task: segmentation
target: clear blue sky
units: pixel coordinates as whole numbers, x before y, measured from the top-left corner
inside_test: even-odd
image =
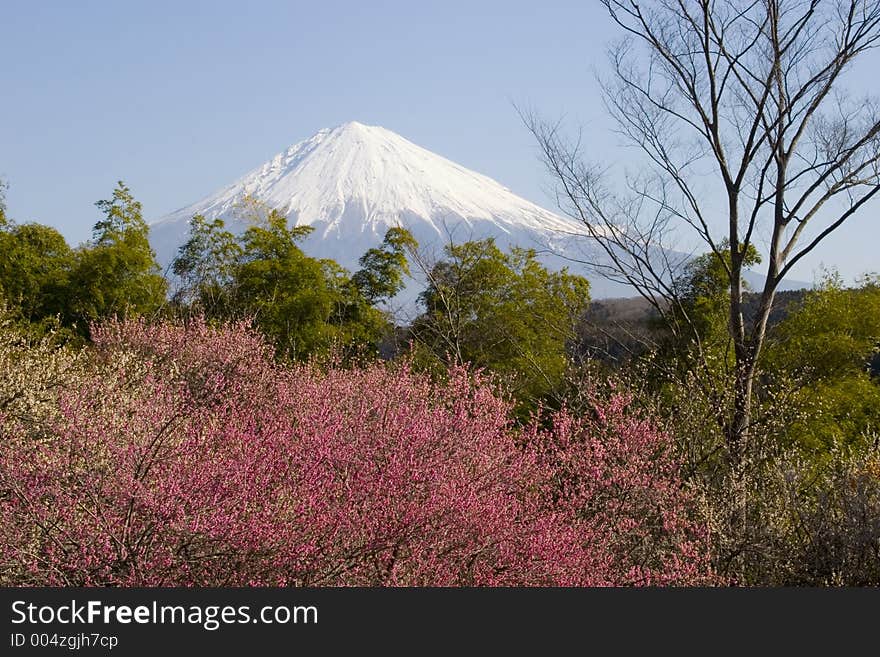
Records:
[[[321,128],[352,120],[386,127],[431,150],[496,179],[523,196],[553,209],[547,180],[534,145],[512,106],[513,101],[586,127],[592,152],[602,161],[626,157],[611,133],[591,71],[604,63],[604,47],[617,34],[597,3],[593,1],[341,2],[267,2],[249,1],[49,2],[4,0],[0,13],[0,175],[12,185],[7,196],[9,214],[19,221],[34,220],[57,226],[72,244],[87,239],[97,217],[93,202],[109,195],[117,179],[126,180],[151,220],[197,200]],[[810,280],[820,263],[838,266],[847,277],[879,269],[880,220],[876,204],[796,272],[801,280]],[[878,87],[865,72],[853,76],[854,91],[864,93]]]

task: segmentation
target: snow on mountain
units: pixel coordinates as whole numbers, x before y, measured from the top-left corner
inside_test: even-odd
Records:
[[[402,226],[413,232],[424,252],[439,258],[446,243],[494,237],[501,248],[518,246],[537,249],[544,264],[556,270],[564,266],[590,279],[593,298],[634,297],[635,289],[604,279],[577,261],[608,262],[580,224],[521,198],[497,182],[416,145],[386,128],[351,122],[332,129],[325,129],[284,151],[221,190],[192,205],[180,209],[151,224],[151,240],[161,265],[166,268],[187,238],[190,218],[195,214],[224,219],[229,230],[240,232],[247,228],[239,216],[241,202],[249,196],[284,213],[292,224],[313,226],[314,230],[301,246],[313,257],[332,258],[351,271],[358,269],[358,258],[368,249],[380,244],[389,227]],[[396,300],[411,315],[424,280],[415,269],[414,279]],[[763,286],[763,276],[749,272],[747,276],[756,290]],[[782,289],[795,289],[809,286],[796,281],[783,284]],[[674,260],[684,263],[690,255],[670,252]]]
[[[231,230],[240,232],[246,227],[237,216],[237,207],[247,195],[283,212],[292,224],[313,226],[314,232],[303,242],[303,249],[312,256],[332,258],[353,271],[360,256],[368,249],[379,244],[390,226],[402,226],[410,230],[423,247],[438,254],[447,243],[494,236],[502,249],[512,245],[538,249],[547,264],[556,268],[569,264],[550,253],[567,253],[576,247],[575,257],[582,257],[587,238],[581,225],[521,198],[497,182],[420,147],[385,128],[350,122],[332,129],[326,129],[284,151],[221,190],[196,203],[176,211],[152,224],[150,237],[162,265],[167,266],[187,236],[189,219],[195,214],[224,219]]]

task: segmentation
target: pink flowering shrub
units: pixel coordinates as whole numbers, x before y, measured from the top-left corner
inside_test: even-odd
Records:
[[[185,327],[120,321],[95,328],[94,372],[75,390],[62,389],[50,402],[58,407],[38,440],[13,417],[0,417],[0,585],[455,585],[578,585],[699,584],[711,582],[705,533],[693,514],[694,500],[679,480],[666,435],[628,411],[626,396],[615,397],[587,420],[560,411],[547,426],[516,429],[510,422],[510,406],[486,381],[463,370],[453,370],[444,384],[401,367],[376,365],[350,370],[277,365],[262,338],[242,325],[212,328],[197,320]]]
[[[694,498],[678,476],[678,466],[672,454],[669,436],[629,410],[632,399],[629,394],[617,393],[603,403],[594,402],[592,418],[583,418],[564,412],[555,413],[551,430],[530,433],[526,439],[541,469],[540,479],[549,510],[563,514],[564,520],[575,528],[581,544],[589,544],[590,560],[587,570],[578,574],[578,583],[617,585],[663,585],[707,583],[713,580],[707,576],[707,531],[695,518]]]

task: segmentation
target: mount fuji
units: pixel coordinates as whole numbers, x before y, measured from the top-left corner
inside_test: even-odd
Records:
[[[248,227],[240,217],[240,205],[249,197],[282,212],[292,225],[310,225],[314,230],[301,244],[305,253],[318,258],[330,258],[351,271],[358,269],[358,259],[369,249],[379,245],[389,227],[408,228],[429,258],[440,258],[446,244],[493,237],[501,249],[517,246],[535,249],[544,265],[556,270],[566,267],[590,280],[592,298],[635,297],[635,289],[599,276],[584,262],[607,263],[607,258],[580,223],[549,211],[521,197],[494,180],[429,151],[384,128],[353,122],[320,131],[310,138],[292,146],[224,188],[198,202],[167,215],[152,224],[150,238],[160,264],[166,268],[188,236],[190,218],[199,213],[209,220],[221,217],[232,232],[241,233]],[[425,287],[424,277],[413,267],[413,279],[394,302],[406,315],[415,311],[417,294]],[[748,271],[745,276],[755,290],[763,287],[763,275]],[[802,289],[811,284],[784,280],[779,289]],[[690,254],[667,251],[673,260],[682,264],[689,260]]]
[[[284,151],[226,187],[196,203],[165,216],[151,225],[151,239],[160,263],[166,267],[187,237],[191,217],[198,213],[209,219],[222,218],[231,231],[238,233],[247,228],[236,212],[241,202],[248,196],[282,212],[293,225],[310,225],[314,230],[301,244],[305,252],[314,257],[334,259],[349,270],[357,270],[359,257],[368,249],[380,244],[388,228],[395,226],[407,228],[425,249],[439,256],[447,243],[494,237],[501,248],[518,246],[537,249],[544,264],[556,270],[566,265],[577,271],[565,257],[584,258],[590,242],[583,226],[521,198],[491,178],[468,169],[416,145],[388,129],[351,122],[332,129],[325,129]],[[601,282],[616,289],[594,290],[594,296],[632,296],[630,288]]]

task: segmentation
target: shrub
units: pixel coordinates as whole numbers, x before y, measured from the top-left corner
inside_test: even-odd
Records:
[[[458,368],[441,384],[402,366],[351,369],[277,365],[263,339],[242,324],[211,328],[198,319],[184,326],[127,321],[93,327],[96,357],[89,377],[58,393],[39,440],[12,415],[0,416],[0,583],[7,585],[547,585],[692,584],[712,582],[705,531],[694,517],[695,498],[681,483],[666,434],[630,411],[625,394],[595,407],[593,417],[579,418],[564,410],[520,430],[510,421],[511,407],[482,376]]]

